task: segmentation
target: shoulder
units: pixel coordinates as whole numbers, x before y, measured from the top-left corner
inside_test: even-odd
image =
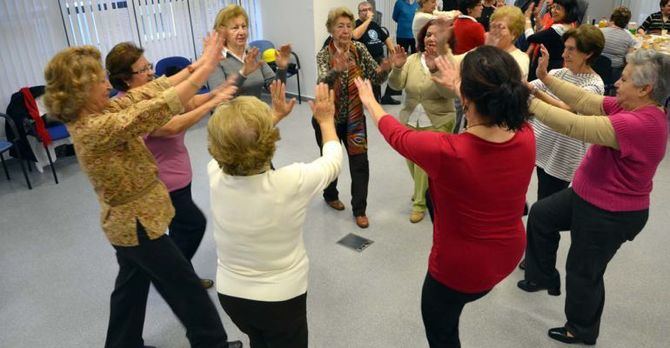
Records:
[[[368,53],[368,51],[365,45],[362,43],[358,41],[352,41],[352,43],[355,48],[358,52],[360,54]]]

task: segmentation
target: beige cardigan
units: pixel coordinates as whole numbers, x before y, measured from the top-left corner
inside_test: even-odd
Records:
[[[433,127],[439,127],[450,121],[455,120],[455,114],[454,99],[457,96],[451,91],[435,83],[431,79],[431,75],[423,69],[421,62],[421,53],[416,53],[409,56],[402,69],[393,68],[388,80],[389,86],[396,90],[404,90],[406,95],[405,102],[400,113],[399,120],[406,125],[412,112],[419,103],[422,104],[431,122]]]

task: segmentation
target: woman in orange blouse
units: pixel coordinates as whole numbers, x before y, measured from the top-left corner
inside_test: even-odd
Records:
[[[102,228],[115,250],[120,269],[111,298],[110,317],[105,347],[145,348],[142,334],[149,284],[153,283],[185,327],[192,347],[242,347],[240,342],[228,344],[226,333],[216,310],[193,269],[176,246],[164,233],[174,214],[167,190],[157,177],[157,168],[153,157],[142,142],[140,136],[163,126],[174,116],[181,112],[215,68],[220,60],[222,41],[216,33],[206,40],[203,56],[187,69],[169,78],[160,78],[113,101],[108,98],[111,87],[102,68],[100,53],[93,45],[67,48],[55,55],[45,69],[46,88],[45,103],[51,115],[65,123],[72,138],[80,165],[91,181],[100,203]],[[232,86],[211,97],[221,102],[230,99],[235,90]]]

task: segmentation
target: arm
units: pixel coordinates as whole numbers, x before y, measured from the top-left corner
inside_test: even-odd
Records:
[[[382,65],[378,65],[367,49],[361,44],[356,42],[359,46],[356,48],[358,52],[359,56],[359,60],[358,64],[362,70],[362,74],[365,78],[369,79],[375,83],[381,85],[387,78],[391,69],[391,64],[387,61],[383,62]]]
[[[398,1],[396,1],[396,2],[393,9],[392,16],[393,21],[397,23],[398,21],[398,17],[400,14],[400,10],[399,5],[400,5]]]
[[[644,35],[648,31],[650,26],[652,22],[652,18],[651,15],[649,15],[638,29],[637,32]]]
[[[207,104],[203,104],[190,111],[173,117],[164,125],[151,133],[152,136],[159,137],[174,135],[186,130],[195,124],[211,111],[212,107]]]
[[[534,98],[530,103],[530,110],[535,116],[539,120],[554,130],[560,133],[587,143],[596,144],[619,149],[619,147],[614,129],[608,116],[582,116],[576,115],[568,111],[552,106]]]
[[[593,93],[587,92],[583,89],[568,82],[559,79],[551,75],[547,75],[543,82],[551,91],[555,95],[569,107],[576,112],[586,115],[606,115],[603,106],[604,96]]]
[[[370,24],[373,20],[373,16],[371,14],[371,16],[354,29],[352,33],[353,37],[353,39],[357,40],[360,39],[367,30]]]
[[[407,73],[408,65],[409,64],[405,64],[401,69],[394,67],[389,75],[388,84],[393,90],[400,91],[404,89],[406,85],[407,78],[408,72]]]
[[[443,153],[442,144],[444,134],[436,132],[411,130],[402,125],[394,118],[387,114],[376,100],[370,82],[357,78],[355,81],[362,102],[387,142],[399,153],[406,158],[420,165],[429,175],[435,173],[435,168],[439,168]]]

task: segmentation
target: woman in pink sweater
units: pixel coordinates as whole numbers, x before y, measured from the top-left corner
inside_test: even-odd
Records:
[[[564,343],[596,344],[605,297],[603,275],[609,262],[623,243],[634,239],[644,226],[648,218],[649,200],[654,174],[665,154],[668,137],[668,120],[661,106],[668,97],[670,86],[667,78],[670,74],[670,57],[653,51],[640,50],[627,56],[627,63],[621,78],[616,84],[617,92],[616,97],[606,97],[590,93],[547,74],[548,52],[543,47],[537,75],[552,92],[575,111],[583,115],[598,115],[586,117],[549,105],[535,98],[531,102],[531,111],[541,121],[558,132],[592,144],[574,176],[573,186],[533,204],[528,220],[525,279],[518,283],[519,288],[531,292],[547,289],[551,295],[560,295],[560,276],[555,267],[560,231],[570,230],[571,243],[566,265],[566,299],[565,310],[567,321],[563,327],[549,329],[548,336]]]

